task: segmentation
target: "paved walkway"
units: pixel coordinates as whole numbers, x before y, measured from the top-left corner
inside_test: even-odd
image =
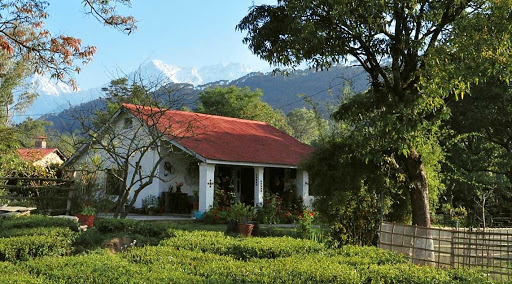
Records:
[[[191,214],[166,214],[158,215],[150,216],[152,215],[135,214],[129,213],[126,218],[126,219],[130,219],[142,221],[191,221],[196,219],[193,219]],[[103,218],[111,218],[113,217],[113,213],[103,213],[98,215],[98,217]]]

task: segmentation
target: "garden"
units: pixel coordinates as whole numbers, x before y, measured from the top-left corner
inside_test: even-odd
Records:
[[[346,245],[339,248],[331,248],[326,241],[317,241],[301,238],[293,228],[286,231],[260,230],[257,237],[242,237],[234,233],[225,233],[226,225],[212,225],[200,223],[178,223],[107,219],[97,219],[93,227],[84,232],[78,231],[78,224],[72,220],[39,216],[5,218],[0,221],[0,283],[228,283],[444,283],[491,283],[484,275],[475,270],[439,270],[428,267],[421,267],[408,263],[406,259],[392,252],[375,248]]]

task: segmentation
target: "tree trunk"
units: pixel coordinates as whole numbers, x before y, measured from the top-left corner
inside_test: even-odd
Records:
[[[409,157],[406,158],[407,173],[412,185],[410,193],[412,212],[412,223],[419,226],[430,227],[430,214],[429,207],[428,184],[427,176],[420,155],[413,149]]]

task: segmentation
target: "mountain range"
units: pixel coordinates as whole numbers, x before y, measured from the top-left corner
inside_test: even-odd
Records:
[[[163,83],[184,83],[196,86],[222,80],[233,80],[258,70],[251,66],[237,63],[210,65],[199,68],[193,67],[180,67],[167,64],[160,60],[152,60],[142,65],[138,70],[136,70],[126,76],[131,77],[140,76],[154,80],[159,80]],[[56,114],[67,109],[71,106],[79,105],[97,99],[102,96],[101,88],[107,85],[108,82],[95,88],[74,91],[71,87],[61,82],[56,82],[45,76],[39,75],[34,75],[28,80],[32,87],[33,91],[39,94],[38,98],[25,112],[24,116],[29,116],[36,118],[45,114]]]
[[[345,84],[350,81],[353,92],[363,92],[368,86],[366,73],[359,67],[336,66],[326,71],[304,70],[297,70],[285,75],[279,73],[275,74],[271,72],[255,72],[255,68],[245,65],[233,63],[208,66],[200,68],[182,68],[167,64],[159,60],[153,60],[141,66],[138,70],[126,75],[130,77],[140,75],[144,78],[158,79],[176,87],[184,98],[187,106],[193,108],[198,94],[207,87],[234,85],[240,87],[248,87],[252,90],[257,88],[263,91],[262,101],[269,103],[273,108],[279,109],[286,113],[296,108],[304,107],[305,103],[299,95],[306,95],[322,108],[328,104],[338,104]],[[73,122],[72,114],[80,110],[91,110],[104,107],[105,102],[100,99],[103,95],[100,87],[72,93],[71,89],[62,84],[50,85],[49,82],[42,80],[44,84],[38,83],[41,94],[34,105],[27,113],[48,113],[41,118],[52,122],[57,130],[66,132],[77,127]]]

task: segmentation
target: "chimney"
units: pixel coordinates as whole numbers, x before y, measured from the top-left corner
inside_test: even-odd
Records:
[[[43,136],[39,136],[34,139],[36,139],[35,142],[35,148],[46,148],[46,138],[48,137]]]

